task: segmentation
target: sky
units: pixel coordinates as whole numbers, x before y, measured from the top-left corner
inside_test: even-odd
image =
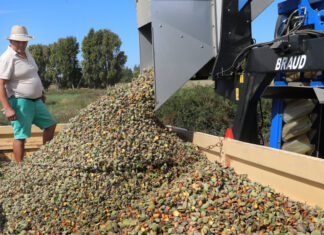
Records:
[[[30,41],[28,45],[37,44],[47,45],[55,42],[60,38],[65,38],[69,36],[76,37],[81,49],[82,40],[88,33],[91,28],[95,30],[108,29],[119,35],[122,42],[121,50],[124,51],[128,58],[125,66],[132,68],[140,63],[139,54],[139,46],[137,28],[136,7],[135,0],[0,0],[0,55],[7,49],[8,42],[5,38],[10,35],[12,25],[25,25],[30,35],[34,36],[34,40]],[[273,39],[274,29],[277,16],[277,4],[280,0],[275,0],[273,4],[254,21],[252,25],[253,35],[257,42],[265,42]],[[81,54],[77,57],[82,60]]]

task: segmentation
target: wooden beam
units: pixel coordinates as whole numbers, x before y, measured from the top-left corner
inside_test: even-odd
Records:
[[[13,130],[11,126],[0,126],[0,160],[11,160],[13,159],[12,150],[13,152],[12,146],[14,137]],[[42,145],[42,137],[43,131],[36,126],[34,124],[32,127],[31,133],[31,137],[27,139],[26,140],[25,147],[25,151],[27,156],[38,150]],[[68,124],[57,124],[54,135],[57,135],[61,130],[65,128]]]
[[[242,142],[230,139],[226,139],[201,133],[193,133],[193,143],[201,147],[205,148],[213,144],[219,143],[223,146],[205,152],[209,160],[213,161],[217,160],[227,167],[233,167],[238,174],[247,174],[249,179],[257,182],[263,185],[268,185],[278,192],[283,194],[294,200],[306,203],[313,206],[317,205],[324,208],[324,159],[321,159],[300,154]]]

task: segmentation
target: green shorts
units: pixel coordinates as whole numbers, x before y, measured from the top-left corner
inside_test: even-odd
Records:
[[[17,119],[16,121],[11,121],[11,125],[13,126],[14,135],[14,139],[25,139],[31,136],[31,130],[32,124],[34,124],[43,130],[57,123],[53,116],[52,116],[47,108],[41,99],[35,100],[35,101],[23,98],[9,97],[9,103],[16,113]]]

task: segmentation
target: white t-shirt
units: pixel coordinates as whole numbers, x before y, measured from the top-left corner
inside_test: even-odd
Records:
[[[14,96],[17,98],[24,98],[35,99],[41,97],[43,88],[42,83],[38,74],[38,67],[35,62],[27,48],[26,53],[27,59],[21,56],[9,46],[7,50],[1,55],[0,60],[0,79],[8,80],[5,84],[8,97]]]

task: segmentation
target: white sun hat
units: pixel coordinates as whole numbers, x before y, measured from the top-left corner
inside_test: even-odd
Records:
[[[22,26],[14,25],[11,30],[11,35],[8,37],[6,37],[7,40],[24,41],[28,41],[34,39],[34,37],[28,35],[28,34],[27,30],[25,26]]]

